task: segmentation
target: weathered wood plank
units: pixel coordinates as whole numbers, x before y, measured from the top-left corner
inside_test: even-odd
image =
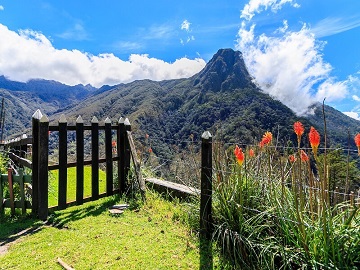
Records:
[[[21,169],[19,170],[19,174],[20,182],[19,180],[20,192],[21,204],[22,214],[25,214],[26,212],[25,194],[25,187],[24,183],[23,170]]]
[[[212,230],[212,136],[209,131],[202,133],[201,156],[201,185],[200,208],[200,237],[207,240],[211,240]]]
[[[39,173],[38,192],[39,202],[38,217],[42,220],[46,220],[48,216],[48,165],[49,143],[49,120],[46,115],[43,115],[40,120],[39,127],[39,153],[38,151],[39,156],[38,158],[39,162],[38,167],[39,165]]]
[[[4,212],[3,211],[3,203],[4,199],[3,194],[3,186],[4,184],[3,175],[0,175],[0,213]]]
[[[91,122],[92,123],[91,138],[91,150],[92,160],[91,164],[92,172],[92,200],[97,200],[99,196],[99,124],[98,119],[94,116]]]
[[[79,205],[83,204],[84,188],[84,124],[82,119],[80,115],[77,119],[76,124],[77,129],[76,130],[76,157],[77,161],[76,172],[76,200],[78,205]]]
[[[134,142],[132,136],[131,131],[127,131],[127,136],[129,143],[131,154],[133,160],[135,171],[136,176],[137,180],[141,193],[144,198],[146,190],[145,187],[145,183],[142,177],[141,169],[140,166],[140,162],[138,159],[136,150]]]
[[[58,192],[58,201],[59,209],[65,209],[66,207],[67,193],[67,120],[65,117],[65,115],[61,115],[60,119],[59,120],[59,169],[58,173],[59,177],[58,181],[59,185]]]
[[[105,146],[106,166],[106,192],[108,196],[112,195],[113,193],[113,172],[112,151],[112,139],[111,126],[111,122],[109,118],[106,118],[105,123]]]
[[[11,203],[10,199],[6,199],[4,200],[3,201],[3,207],[6,208],[11,208]],[[15,208],[21,208],[22,206],[22,202],[17,200],[16,199],[13,203]],[[32,205],[30,201],[25,201],[25,208],[28,209],[32,209]]]
[[[58,170],[59,168],[59,164],[48,165],[48,170]],[[77,162],[66,163],[67,168],[76,167],[77,167]],[[84,160],[83,163],[84,166],[92,165],[92,160]],[[104,163],[106,162],[106,158],[100,158],[99,160],[98,158],[98,163]],[[113,156],[112,161],[118,161],[119,159],[119,157],[114,157]]]
[[[117,145],[119,159],[118,166],[118,170],[119,186],[120,194],[124,193],[127,187],[126,187],[125,166],[125,137],[126,131],[124,121],[125,123],[125,118],[121,118],[119,119],[118,140],[118,147]]]
[[[33,139],[32,152],[32,188],[33,186],[32,195],[32,214],[37,217],[39,205],[38,189],[39,177],[39,129],[40,119],[42,116],[42,114],[40,110],[38,110],[33,114],[32,119],[32,135]]]
[[[15,162],[16,163],[22,166],[32,169],[32,163],[31,161],[16,155],[13,153],[9,153],[9,158]]]
[[[11,214],[14,215],[15,213],[14,197],[13,188],[12,173],[12,169],[8,169],[8,180],[9,188],[10,202]]]
[[[125,129],[124,148],[124,168],[125,186],[125,191],[128,190],[128,185],[127,187],[128,181],[128,177],[130,170],[131,152],[128,137],[126,133],[126,131],[131,131],[131,125],[128,118],[127,117],[124,121]]]
[[[199,196],[200,194],[200,190],[180,184],[168,181],[155,178],[146,178],[145,181],[148,185],[159,192],[163,193],[163,192],[172,194],[173,196],[181,198],[181,199],[185,199],[191,196]]]
[[[51,206],[53,207],[49,207],[49,212],[53,212],[59,210],[58,206]],[[73,201],[67,202],[67,207],[73,206],[77,205],[76,199],[75,201]],[[92,201],[92,196],[88,197],[83,198],[83,203],[84,203]],[[99,199],[102,198],[108,197],[107,196],[106,192],[104,193],[100,193],[99,195]],[[119,189],[114,189],[113,192],[115,193],[119,193]]]

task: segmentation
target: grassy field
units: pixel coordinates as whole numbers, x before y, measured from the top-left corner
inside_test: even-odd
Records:
[[[150,192],[147,197],[147,201],[142,205],[138,205],[136,200],[130,201],[130,208],[117,217],[108,212],[108,207],[112,205],[125,202],[117,196],[108,197],[97,201],[55,212],[51,217],[48,225],[27,217],[11,218],[7,216],[1,216],[0,233],[0,247],[5,245],[9,249],[0,256],[0,269],[62,269],[57,262],[58,257],[76,269],[198,269],[200,263],[199,242],[194,234],[190,233],[189,227],[183,221],[187,214],[186,205],[165,200],[156,193]],[[31,229],[30,233],[19,237],[11,235],[25,229]]]
[[[55,171],[50,171],[49,178],[49,207],[58,205],[58,170],[53,170]],[[67,202],[74,201],[76,197],[76,168],[68,168],[67,172],[67,176],[68,180],[67,187],[68,192],[67,195]],[[87,197],[91,196],[91,166],[84,166],[84,197]],[[106,191],[106,176],[105,172],[99,169],[99,192],[102,193]]]

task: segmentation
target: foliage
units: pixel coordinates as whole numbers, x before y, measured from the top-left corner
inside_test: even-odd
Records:
[[[360,221],[359,206],[351,196],[338,196],[338,193],[329,191],[329,185],[333,186],[332,180],[340,184],[339,177],[347,171],[345,165],[337,166],[341,156],[339,151],[312,157],[312,162],[308,155],[299,147],[290,151],[293,158],[289,159],[289,153],[280,151],[272,145],[255,148],[256,155],[252,157],[248,154],[250,149],[246,149],[245,161],[241,165],[218,144],[215,162],[214,223],[215,228],[214,237],[223,253],[237,268],[244,269],[356,269],[360,267]],[[352,178],[360,173],[353,164],[350,164]],[[318,172],[314,171],[311,166],[313,161],[318,167]],[[328,177],[333,171],[337,178]]]

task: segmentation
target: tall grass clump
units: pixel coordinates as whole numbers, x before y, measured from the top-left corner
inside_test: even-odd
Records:
[[[331,164],[327,163],[326,150],[320,155],[318,149],[320,142],[320,134],[312,126],[307,139],[304,135],[305,130],[301,122],[295,122],[294,128],[298,141],[297,147],[285,148],[276,148],[270,131],[265,133],[260,143],[255,147],[247,147],[243,149],[238,146],[226,150],[222,145],[215,143],[215,162],[214,221],[214,238],[217,242],[223,254],[236,269],[360,269],[360,226],[359,201],[352,195],[342,194],[341,200],[338,192],[330,192],[328,177]],[[303,148],[304,141],[310,144],[311,148]]]

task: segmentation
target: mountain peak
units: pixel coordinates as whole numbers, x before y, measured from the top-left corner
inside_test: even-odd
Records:
[[[241,52],[230,49],[220,49],[206,65],[205,67],[201,72],[194,76],[194,86],[198,86],[202,88],[207,90],[220,91],[227,91],[241,88],[252,87],[250,88],[256,87],[252,80],[252,79],[247,69]]]

